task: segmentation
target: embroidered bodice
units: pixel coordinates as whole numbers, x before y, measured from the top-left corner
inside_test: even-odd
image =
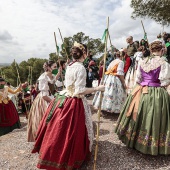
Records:
[[[152,87],[167,86],[169,83],[170,85],[170,66],[164,59],[159,57],[160,56],[156,56],[152,58],[145,58],[144,60],[140,60],[138,66],[136,74],[136,82],[143,86],[154,86]]]
[[[159,67],[156,69],[149,71],[148,73],[146,72],[140,67],[141,75],[142,82],[141,80],[140,85],[144,86],[148,86],[159,87],[161,84],[159,79],[159,75],[161,68],[162,67]]]

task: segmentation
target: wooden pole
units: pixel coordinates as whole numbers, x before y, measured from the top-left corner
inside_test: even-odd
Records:
[[[64,42],[60,29],[58,28],[60,35],[63,45],[64,45]],[[68,61],[68,57],[69,59],[65,46],[64,49],[67,59]]]
[[[98,150],[99,134],[100,126],[100,120],[101,110],[102,96],[102,92],[100,92],[100,96],[99,107],[97,114],[98,114],[97,131],[96,138],[96,145],[95,149],[94,162],[93,170],[97,170],[96,169],[97,156]],[[101,82],[102,84],[104,80],[105,68],[106,61],[107,51],[107,44],[108,36],[109,20],[109,16],[107,19],[107,29],[105,41],[105,48],[104,61],[103,72]]]
[[[15,63],[15,59],[14,61],[17,73],[19,84],[21,84],[20,76],[19,73],[16,62]],[[26,117],[28,113],[28,111],[27,107],[25,101],[25,100],[24,98],[24,103],[26,110]]]
[[[56,53],[58,56],[58,58],[59,65],[62,69],[61,65],[58,52],[57,45],[56,35],[54,31],[54,36],[56,48],[57,53]],[[63,87],[64,89],[64,84],[62,75],[62,71],[61,74],[61,78]]]
[[[148,35],[147,34],[145,30],[144,25],[141,19],[142,28],[143,26],[144,35]],[[149,46],[149,42],[147,37],[146,36],[148,44]]]
[[[28,81],[29,86],[30,84],[30,66],[28,66],[29,68]]]
[[[59,58],[59,52],[58,51],[57,44],[56,35],[54,31],[54,37],[56,46],[56,50],[57,52],[56,53]]]

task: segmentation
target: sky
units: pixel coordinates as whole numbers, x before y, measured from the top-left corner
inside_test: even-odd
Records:
[[[63,37],[69,37],[79,32],[83,32],[86,35],[92,38],[102,38],[103,33],[107,26],[107,18],[109,15],[109,30],[112,42],[113,45],[118,48],[127,47],[126,38],[130,35],[134,37],[134,40],[141,40],[144,36],[140,18],[135,20],[130,17],[133,10],[130,6],[130,0],[59,0],[0,0],[0,23],[1,21],[0,30],[0,63],[10,63],[14,61],[14,58],[17,62],[26,61],[31,57],[49,59],[49,54],[56,51],[54,37],[54,33],[55,31],[58,43],[61,46],[61,39],[58,30],[60,28]],[[152,20],[145,18],[147,19],[142,19],[147,33],[149,42],[155,40],[157,35],[163,30],[163,27]],[[164,31],[170,32],[170,27],[164,27]]]

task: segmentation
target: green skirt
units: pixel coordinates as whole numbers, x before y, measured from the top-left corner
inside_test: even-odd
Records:
[[[127,147],[135,149],[145,154],[155,155],[162,154],[166,155],[170,154],[170,97],[167,91],[162,87],[147,87],[147,93],[142,93],[138,97],[138,99],[134,99],[133,91],[140,85],[137,85],[132,92],[128,97],[125,103],[118,119],[115,131],[120,139]],[[134,101],[139,102],[136,111],[136,116],[134,116],[135,112],[135,108],[136,102],[133,106],[131,105]]]

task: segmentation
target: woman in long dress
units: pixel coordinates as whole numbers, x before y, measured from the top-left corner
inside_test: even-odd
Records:
[[[139,60],[142,59],[144,50],[144,47],[141,46],[139,47],[137,52],[135,52],[133,59],[131,63],[131,66],[129,68],[127,73],[125,77],[125,83],[127,87],[127,90],[126,90],[128,94],[132,91],[133,88],[136,84],[135,80],[137,67],[138,65]]]
[[[10,99],[8,96],[8,93],[15,94],[20,91],[22,90],[21,86],[19,86],[16,90],[12,90],[10,87],[6,86],[5,85],[5,81],[1,76],[0,78],[0,136],[4,135],[14,130],[15,129],[20,128],[20,122],[18,113],[14,104]]]
[[[44,115],[39,127],[34,148],[32,152],[34,153],[37,152],[39,153],[39,159],[37,167],[41,169],[58,170],[71,170],[74,168],[79,168],[83,162],[83,161],[87,159],[91,151],[93,140],[93,131],[91,115],[90,107],[88,106],[87,101],[84,95],[97,91],[104,91],[104,86],[100,86],[93,88],[86,88],[86,71],[83,65],[84,57],[83,58],[84,45],[77,43],[75,43],[72,49],[72,55],[75,61],[68,66],[67,66],[65,78],[66,90],[60,92],[56,97],[50,104],[45,114]]]
[[[150,44],[151,56],[139,61],[138,66],[136,80],[137,85],[132,91],[128,97],[125,103],[121,113],[118,119],[116,128],[116,132],[120,140],[128,147],[133,148],[145,154],[155,155],[162,154],[170,154],[170,97],[166,89],[166,88],[170,83],[170,65],[161,57],[163,54],[162,49],[162,45],[158,40]]]
[[[32,104],[29,114],[28,119],[27,137],[28,142],[33,142],[35,141],[36,133],[38,129],[39,124],[46,110],[48,105],[54,97],[55,89],[54,84],[55,86],[56,77],[58,77],[60,73],[60,72],[55,76],[51,73],[54,72],[57,67],[56,63],[53,61],[48,61],[44,63],[43,67],[45,71],[38,79],[39,84],[39,93],[36,97]]]
[[[102,102],[101,109],[103,112],[116,113],[120,113],[121,108],[124,103],[126,99],[126,92],[125,90],[126,86],[124,80],[124,63],[121,59],[120,55],[120,51],[116,53],[117,58],[110,63],[106,72],[105,73],[104,83],[105,87],[105,93],[104,91]],[[99,107],[100,99],[100,92],[97,92],[93,100],[93,105],[96,109],[97,108]]]

